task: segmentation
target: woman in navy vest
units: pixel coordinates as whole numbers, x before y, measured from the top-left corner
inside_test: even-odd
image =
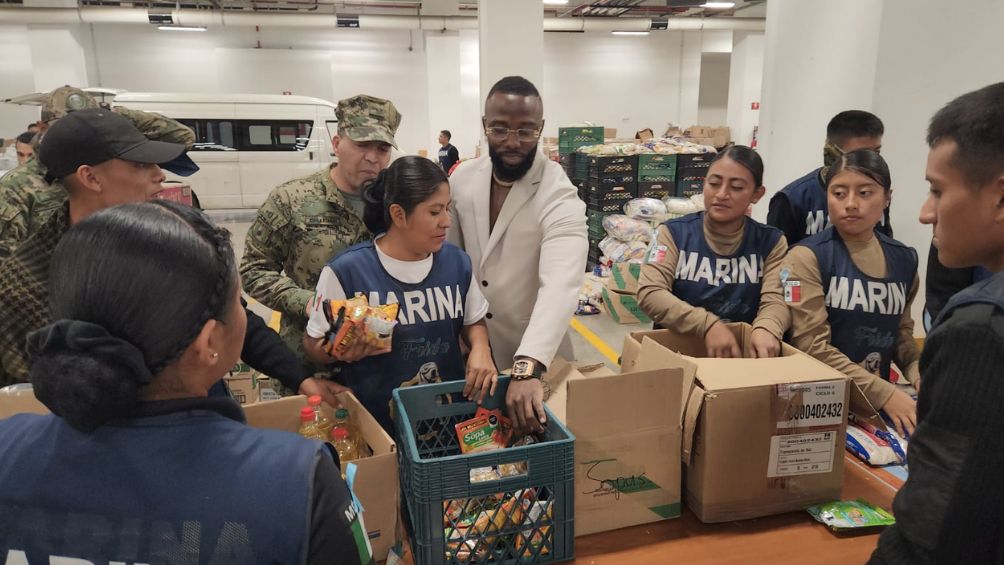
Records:
[[[783,301],[778,273],[788,246],[780,230],[757,222],[746,216],[747,209],[763,197],[765,189],[762,185],[763,163],[758,154],[744,146],[732,146],[716,156],[707,172],[703,194],[706,211],[671,220],[660,226],[650,261],[641,268],[638,295],[641,308],[653,319],[657,328],[663,327],[703,337],[710,357],[743,357],[734,334],[725,327],[725,322],[744,322],[753,325],[751,354],[760,357],[778,356],[782,338],[789,325],[790,315]]]
[[[918,352],[914,339],[911,306],[918,288],[916,250],[873,229],[892,200],[891,178],[887,164],[878,153],[870,150],[858,150],[843,155],[830,170],[826,179],[829,214],[832,226],[794,246],[788,256],[782,276],[785,280],[786,298],[792,309],[793,322],[791,343],[853,379],[873,407],[883,409],[902,433],[911,433],[916,423],[916,405],[912,398],[889,381],[892,361],[900,367],[908,381],[919,387]]]
[[[475,281],[470,258],[464,251],[445,241],[449,226],[450,188],[444,171],[430,160],[415,156],[399,158],[364,189],[364,222],[376,238],[348,249],[330,261],[320,275],[315,303],[304,338],[305,351],[314,362],[333,363],[334,380],[350,388],[383,427],[393,433],[390,405],[392,391],[400,386],[466,379],[465,397],[481,402],[486,393],[494,393],[497,374],[490,348],[485,317],[488,305]],[[399,304],[398,325],[394,328],[391,348],[386,351],[358,345],[337,358],[329,356],[322,344],[331,327],[320,307],[324,300],[341,299],[363,293],[372,305]],[[470,350],[466,363],[461,348],[461,339]]]
[[[365,531],[328,448],[290,433],[253,429],[245,424],[242,410],[232,399],[206,396],[239,359],[247,318],[240,302],[239,281],[228,232],[215,228],[201,212],[179,204],[159,201],[105,209],[83,220],[68,231],[53,253],[50,281],[50,309],[55,322],[29,336],[28,349],[33,359],[30,376],[37,398],[53,412],[48,415],[17,415],[0,422],[0,557],[42,564],[62,558],[77,562],[161,563],[181,555],[193,563],[326,563],[355,564],[371,562]]]

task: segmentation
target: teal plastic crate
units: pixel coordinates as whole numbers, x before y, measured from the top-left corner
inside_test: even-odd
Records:
[[[399,449],[400,478],[411,522],[414,553],[417,565],[487,563],[510,565],[558,562],[574,558],[574,436],[546,407],[548,420],[542,441],[537,444],[482,453],[461,454],[455,425],[473,417],[478,407],[474,402],[456,401],[464,386],[464,380],[396,389],[393,393]],[[525,473],[486,482],[472,482],[472,470],[526,463]],[[482,403],[487,409],[504,409],[509,378],[501,377],[494,395]]]

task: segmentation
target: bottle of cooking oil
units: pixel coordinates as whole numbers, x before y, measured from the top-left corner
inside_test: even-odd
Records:
[[[308,406],[312,409],[315,416],[315,422],[324,437],[329,438],[330,430],[334,427],[335,423],[325,415],[321,409],[322,397],[318,395],[313,395],[308,398]]]
[[[301,424],[298,433],[305,438],[323,441],[327,441],[326,436],[319,429],[316,422],[316,417],[313,409],[309,406],[301,409],[300,416]]]

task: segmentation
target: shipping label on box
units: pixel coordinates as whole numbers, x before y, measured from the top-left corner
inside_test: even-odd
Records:
[[[779,435],[771,437],[770,452],[767,473],[768,477],[782,477],[824,473],[830,473],[834,467],[835,459],[843,453],[839,450],[835,449],[836,445],[837,431],[826,431],[803,434]]]

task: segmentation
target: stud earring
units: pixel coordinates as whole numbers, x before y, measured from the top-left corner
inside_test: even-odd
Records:
[[[215,359],[219,357],[219,353],[215,352],[210,356],[214,359]]]

